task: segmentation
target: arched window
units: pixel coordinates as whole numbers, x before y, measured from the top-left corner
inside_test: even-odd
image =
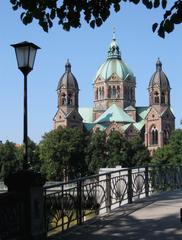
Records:
[[[167,144],[169,140],[170,134],[170,127],[168,126],[167,125],[163,132],[163,138],[164,144]]]
[[[72,95],[70,92],[68,95],[68,105],[72,105],[73,102]]]
[[[161,103],[165,103],[165,94],[166,93],[162,92],[161,97]]]
[[[158,104],[159,102],[159,94],[160,93],[156,92],[154,94],[154,103]]]
[[[120,98],[120,87],[118,85],[117,88],[116,98]]]
[[[95,100],[98,100],[98,87],[95,92]]]
[[[111,98],[111,86],[109,86],[108,91],[108,98]]]
[[[104,87],[102,87],[102,89],[101,94],[103,100],[104,98]]]
[[[158,131],[155,126],[153,128],[152,126],[151,133],[151,145],[157,145],[158,143]]]
[[[66,94],[64,93],[62,93],[61,98],[61,104],[64,105],[66,104]]]
[[[117,87],[113,86],[112,91],[112,98],[116,98],[116,88]]]
[[[99,94],[98,98],[100,101],[101,97],[101,87],[99,87]]]

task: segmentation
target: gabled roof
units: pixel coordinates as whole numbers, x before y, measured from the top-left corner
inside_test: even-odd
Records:
[[[120,122],[131,123],[135,121],[126,113],[125,113],[123,109],[119,107],[115,104],[115,103],[111,105],[98,119],[96,119],[94,123],[112,122]]]
[[[83,122],[86,123],[92,123],[93,121],[93,108],[91,107],[80,107],[79,110],[78,110],[83,119]]]
[[[127,107],[124,109],[127,111],[135,111],[136,109],[132,106],[131,105]]]
[[[125,131],[128,129],[131,124],[131,123],[127,124],[126,124],[122,126],[122,129]]]
[[[72,118],[73,115],[77,115],[75,116],[80,119],[82,122],[83,119],[79,112],[75,109],[72,110],[72,111],[68,113],[65,117],[67,119]]]
[[[55,118],[59,111],[60,112],[65,116],[63,117],[66,117],[66,113],[61,109],[58,109],[56,113],[53,118],[54,121],[55,119]]]
[[[141,120],[141,121],[134,123],[134,125],[136,128],[136,129],[140,131],[143,127],[145,124],[145,120]]]
[[[88,132],[92,130],[95,125],[94,123],[83,123],[84,127]]]
[[[122,127],[124,127],[124,131],[125,131],[132,128],[136,130],[137,132],[141,130],[137,128],[136,125],[138,123],[130,123],[132,124],[127,124]]]
[[[137,118],[138,116],[138,121],[144,120],[149,112],[151,108],[149,107],[136,107],[137,115],[138,115]]]
[[[164,116],[165,113],[167,112],[171,114],[174,119],[175,117],[173,113],[173,111],[170,107],[166,107],[162,113],[161,112],[161,117]]]

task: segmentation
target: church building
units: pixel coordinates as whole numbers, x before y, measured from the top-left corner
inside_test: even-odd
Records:
[[[136,79],[133,73],[122,59],[119,46],[114,35],[108,50],[106,61],[99,67],[94,80],[93,89],[93,93],[94,97],[93,102],[93,107],[83,108],[79,108],[78,102],[79,94],[79,89],[77,81],[71,70],[71,65],[68,60],[65,66],[65,72],[60,79],[57,87],[58,101],[58,110],[54,117],[54,129],[59,126],[72,128],[76,127],[84,131],[95,131],[99,129],[106,132],[108,134],[112,131],[116,130],[122,133],[124,137],[128,139],[136,136],[140,136],[152,155],[158,147],[162,147],[167,143],[171,133],[175,128],[175,118],[171,110],[170,99],[170,89],[171,91],[169,80],[163,71],[161,61],[158,59],[156,63],[156,67],[155,71],[150,79],[148,87],[149,102],[149,106],[136,106],[135,90],[136,86]]]

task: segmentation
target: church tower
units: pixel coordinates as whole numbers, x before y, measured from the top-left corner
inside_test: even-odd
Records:
[[[162,64],[160,60],[159,58],[156,63],[156,70],[152,76],[150,80],[148,89],[149,93],[149,100],[150,110],[146,120],[145,139],[145,145],[147,146],[152,155],[158,147],[162,147],[167,143],[169,138],[172,131],[175,127],[175,118],[171,110],[170,103],[170,90],[171,90],[169,81],[162,69]]]
[[[135,108],[135,78],[132,72],[124,62],[121,57],[121,53],[114,32],[113,38],[109,47],[106,62],[101,65],[96,74],[94,82],[94,105],[93,118],[96,119],[104,112],[114,103],[119,107],[123,109],[129,107],[133,109]]]
[[[157,109],[158,108],[168,106],[170,106],[170,85],[167,77],[163,71],[162,68],[162,64],[159,58],[158,59],[156,63],[156,70],[154,74],[153,74],[149,83],[149,89],[148,87],[149,93],[149,102],[150,106],[151,106],[155,105]]]
[[[57,89],[58,99],[58,110],[55,116],[54,117],[54,128],[56,128],[59,126],[65,127],[69,127],[74,128],[72,127],[77,127],[81,129],[83,128],[82,123],[82,118],[78,112],[78,102],[79,90],[78,83],[75,77],[71,71],[71,65],[68,59],[65,65],[65,72],[60,79],[58,83]]]

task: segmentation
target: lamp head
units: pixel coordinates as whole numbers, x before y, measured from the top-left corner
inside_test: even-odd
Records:
[[[18,67],[22,72],[25,76],[26,75],[31,71],[32,71],[34,64],[37,50],[41,48],[39,47],[33,43],[25,41],[20,43],[10,45],[15,48],[15,50],[17,61]]]

